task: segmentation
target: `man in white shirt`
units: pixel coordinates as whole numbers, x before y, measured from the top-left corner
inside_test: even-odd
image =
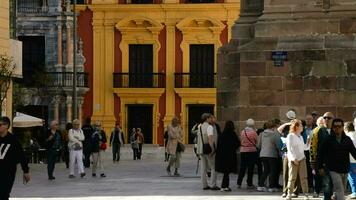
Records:
[[[199,127],[198,137],[197,144],[197,151],[198,155],[200,155],[202,163],[201,168],[201,181],[203,186],[203,190],[220,190],[220,188],[216,186],[216,183],[217,175],[215,171],[215,153],[216,147],[215,149],[214,129],[212,125],[211,126],[212,119],[212,115],[208,113],[204,113],[202,116],[202,121],[204,121]],[[203,148],[204,144],[209,144],[211,148],[212,151],[208,154],[204,154]],[[211,168],[210,186],[208,185],[207,178],[207,170],[210,166],[210,170]]]

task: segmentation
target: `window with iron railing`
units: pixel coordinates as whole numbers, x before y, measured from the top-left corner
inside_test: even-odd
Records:
[[[175,87],[178,88],[215,88],[216,86],[216,73],[175,73]]]
[[[17,0],[17,12],[20,13],[31,13],[33,14],[44,13],[48,12],[48,0]]]
[[[73,72],[47,72],[48,80],[48,86],[51,87],[72,87],[73,85]],[[76,78],[77,76],[77,87],[88,87],[88,73],[82,72],[78,72]]]

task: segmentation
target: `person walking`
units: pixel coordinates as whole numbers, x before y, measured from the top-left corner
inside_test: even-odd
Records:
[[[92,119],[88,118],[85,120],[85,124],[82,126],[82,130],[84,134],[85,139],[83,142],[83,149],[84,159],[83,163],[85,168],[89,168],[90,166],[91,147],[91,137],[94,132],[94,130],[91,124],[91,120]]]
[[[348,181],[350,185],[352,193],[349,196],[350,199],[356,199],[356,161],[350,154],[350,167],[348,175]],[[356,134],[353,122],[346,122],[344,126],[344,131],[346,134],[352,141],[355,147],[356,145]]]
[[[275,123],[271,120],[266,123],[266,128],[259,136],[257,146],[260,150],[260,156],[263,167],[263,172],[261,177],[258,183],[257,191],[266,191],[273,192],[277,191],[276,187],[277,179],[279,178],[278,173],[278,160],[279,150],[280,136],[277,132]],[[269,188],[266,187],[265,184],[267,177],[269,178]]]
[[[220,189],[217,185],[216,181],[215,162],[215,157],[216,143],[214,140],[214,129],[212,125],[210,124],[212,120],[212,115],[208,113],[204,113],[203,115],[202,113],[202,121],[204,121],[199,127],[198,139],[196,140],[198,141],[197,146],[197,152],[200,157],[202,162],[201,167],[201,181],[203,186],[203,190],[220,190]],[[208,185],[207,178],[207,174],[208,170],[209,166],[211,171],[210,182],[210,186]]]
[[[91,137],[91,144],[92,150],[91,148],[93,164],[92,165],[92,177],[96,177],[96,173],[99,165],[100,177],[106,177],[105,173],[104,172],[104,167],[103,160],[104,152],[106,149],[106,144],[107,140],[105,132],[102,130],[100,122],[96,122],[93,135]]]
[[[313,130],[313,134],[310,152],[310,163],[311,167],[316,173],[317,178],[316,179],[320,182],[316,184],[320,187],[316,190],[319,191],[323,190],[324,195],[323,200],[331,200],[332,192],[332,187],[333,185],[329,171],[327,168],[323,168],[323,170],[320,170],[319,167],[322,167],[317,165],[318,161],[319,163],[322,161],[319,161],[320,157],[319,155],[321,150],[321,147],[330,135],[331,131],[332,123],[333,118],[334,120],[334,116],[332,112],[328,112],[324,113],[323,118],[325,123],[325,127],[323,127],[317,128]],[[322,171],[322,173],[319,172]]]
[[[330,136],[325,139],[324,143],[321,144],[317,162],[317,167],[319,171],[320,176],[324,177],[327,169],[332,180],[334,195],[335,193],[336,200],[344,200],[345,198],[344,193],[346,185],[347,179],[347,174],[350,168],[350,153],[355,160],[356,158],[356,149],[352,141],[343,131],[344,123],[342,119],[337,118],[332,121],[332,128]]]
[[[113,162],[117,161],[118,163],[120,160],[120,152],[121,146],[125,145],[124,144],[124,138],[122,130],[119,123],[116,123],[115,128],[112,132],[110,138],[110,146],[112,147],[113,161]]]
[[[83,132],[80,128],[80,122],[78,119],[74,119],[72,123],[73,124],[73,128],[69,130],[68,137],[69,139],[68,146],[70,153],[70,173],[69,178],[75,178],[74,174],[75,164],[77,164],[78,172],[82,178],[85,176],[84,168],[83,163],[83,146],[82,142],[85,138]]]
[[[308,183],[309,188],[313,189],[313,177],[312,170],[310,166],[310,153],[311,139],[313,131],[313,129],[317,126],[314,126],[313,116],[311,114],[307,114],[305,118],[305,124],[304,129],[302,134],[304,142],[306,146],[304,153],[306,158],[307,171]],[[312,190],[308,191],[311,192],[311,191]]]
[[[290,132],[286,139],[286,143],[288,151],[287,153],[288,161],[289,174],[288,185],[288,194],[286,198],[287,200],[291,200],[294,192],[295,184],[298,176],[300,181],[302,190],[306,199],[308,198],[308,184],[307,173],[306,158],[304,152],[306,148],[303,138],[301,134],[303,130],[303,126],[301,121],[297,119],[293,119],[291,123],[290,128]]]
[[[132,132],[130,136],[130,142],[133,152],[133,160],[134,160],[138,159],[138,155],[139,147],[136,137],[136,129],[134,128],[133,127]]]
[[[169,155],[169,161],[168,165],[166,169],[168,175],[171,175],[171,169],[173,166],[175,170],[174,173],[175,176],[179,176],[178,170],[180,167],[180,163],[181,155],[184,150],[183,139],[183,132],[179,122],[179,119],[175,116],[172,120],[171,124],[167,126],[168,138],[167,146],[166,150]]]
[[[254,189],[255,187],[253,184],[253,178],[254,168],[256,164],[258,156],[257,149],[257,134],[254,128],[254,120],[249,118],[246,122],[246,127],[242,130],[240,134],[241,142],[241,146],[240,150],[241,154],[241,165],[238,178],[237,181],[237,188],[241,188],[241,186],[243,179],[245,175],[246,169],[248,170],[247,181],[247,188],[250,189]]]
[[[9,132],[10,123],[10,119],[4,116],[0,118],[0,178],[0,200],[8,200],[15,180],[17,168],[17,164],[21,163],[21,168],[23,172],[23,178],[24,184],[30,182],[31,178],[29,171],[28,161],[25,156],[25,154],[19,142],[14,135]]]
[[[65,130],[62,131],[62,135],[61,137],[63,149],[62,147],[62,158],[65,163],[67,170],[69,167],[69,151],[68,147],[69,137],[68,139],[69,130],[73,128],[73,125],[71,123],[67,123],[65,126]]]
[[[231,173],[235,173],[237,170],[237,151],[241,144],[239,139],[235,131],[235,127],[233,122],[231,121],[226,121],[224,130],[223,130],[222,134],[219,135],[217,145],[216,154],[215,167],[217,172],[223,173],[223,177],[221,187],[221,191],[226,191],[228,192],[232,190],[229,186],[229,174]]]
[[[53,175],[54,170],[55,168],[55,164],[59,155],[60,150],[61,146],[61,135],[58,129],[57,130],[58,124],[58,122],[56,121],[52,121],[50,124],[50,128],[47,133],[46,145],[47,151],[47,165],[48,179],[50,180],[54,180],[55,178]]]
[[[141,128],[137,128],[136,131],[136,137],[135,135],[138,145],[138,152],[137,159],[139,159],[140,160],[142,156],[142,147],[144,143],[144,138],[143,134],[141,130]]]

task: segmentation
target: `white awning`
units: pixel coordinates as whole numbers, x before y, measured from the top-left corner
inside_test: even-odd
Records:
[[[20,127],[24,128],[25,127],[30,127],[43,126],[44,120],[39,118],[34,117],[29,115],[23,114],[25,113],[16,112],[16,115],[13,120],[13,127]]]

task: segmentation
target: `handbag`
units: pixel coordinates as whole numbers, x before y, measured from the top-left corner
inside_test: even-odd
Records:
[[[184,152],[185,151],[185,147],[183,143],[179,142],[177,144],[177,150],[175,151],[180,152]]]
[[[100,148],[100,149],[105,151],[107,148],[107,144],[106,143],[101,143]]]
[[[76,143],[72,145],[72,149],[76,151],[81,150],[82,150],[82,148],[80,144],[78,143]]]
[[[205,144],[203,138],[201,126],[200,125],[201,141],[202,139],[203,149],[203,154],[210,154],[212,151],[212,149],[209,143]]]

